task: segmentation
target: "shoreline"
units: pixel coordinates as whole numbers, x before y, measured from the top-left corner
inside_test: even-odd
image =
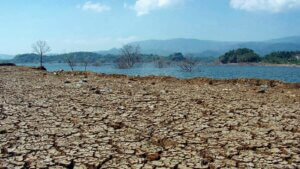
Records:
[[[233,66],[266,66],[283,67],[293,67],[300,68],[300,64],[280,64],[264,63],[228,63],[224,64],[220,63],[201,63],[200,61],[199,65],[214,65],[219,66],[217,65],[224,66],[228,65]],[[59,62],[45,62],[45,64],[65,64],[67,63]],[[22,64],[40,64],[37,62],[38,63],[33,63],[29,62],[31,63],[12,63],[17,65]],[[10,63],[10,64],[13,62],[3,62],[2,64]],[[104,62],[104,65],[108,65],[112,63],[105,64]],[[144,64],[150,63],[152,62],[147,62]]]
[[[147,77],[151,78],[155,77],[160,78],[174,78],[178,80],[183,80],[192,81],[196,80],[205,81],[218,81],[220,82],[225,81],[230,82],[230,81],[234,82],[238,81],[243,82],[247,81],[251,81],[251,83],[257,82],[257,83],[270,81],[268,82],[271,83],[275,83],[290,84],[294,84],[299,85],[300,83],[300,82],[286,82],[282,80],[267,79],[253,78],[243,78],[245,77],[239,78],[219,78],[201,77],[182,78],[180,78],[173,76],[168,76],[150,75],[141,76],[139,75],[133,76],[124,74],[120,74],[110,73],[112,74],[106,73],[97,72],[87,71],[72,71],[74,72],[78,72],[82,73],[86,72],[88,73],[92,73],[110,76],[122,76],[138,78],[147,78]],[[33,68],[34,70],[35,66],[23,66],[17,65],[17,67]],[[49,72],[61,72],[59,71],[46,71]],[[65,72],[73,72],[71,71],[62,71]]]

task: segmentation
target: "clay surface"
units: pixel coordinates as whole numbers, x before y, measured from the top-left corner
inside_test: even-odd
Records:
[[[238,80],[222,80],[200,79],[182,80],[166,77],[131,77],[116,75],[104,75],[92,73],[48,72],[22,67],[0,67],[0,168],[75,168],[79,169],[114,168],[155,169],[171,168],[175,169],[202,168],[300,168],[300,93],[299,84],[285,84],[275,81],[242,79]]]

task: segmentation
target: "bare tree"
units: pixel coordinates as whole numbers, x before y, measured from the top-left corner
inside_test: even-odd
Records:
[[[186,58],[186,59],[178,63],[178,65],[181,69],[182,70],[186,72],[192,72],[197,64],[197,63],[194,59],[190,58]]]
[[[48,45],[46,41],[40,41],[42,40],[38,41],[32,45],[33,51],[35,53],[40,56],[40,66],[42,69],[43,65],[43,56],[47,53],[51,51],[51,49]]]
[[[140,52],[140,48],[139,46],[135,46],[135,47],[131,45],[126,45],[121,48],[121,53],[120,57],[116,60],[116,64],[118,68],[122,69],[126,69],[131,68],[137,63],[140,62],[141,56]]]
[[[84,66],[84,70],[86,73],[87,67],[90,63],[90,60],[86,58],[85,58],[81,60],[81,65]]]
[[[69,66],[70,67],[72,71],[74,71],[74,67],[77,65],[76,62],[75,62],[73,57],[71,56],[67,56],[66,61]]]

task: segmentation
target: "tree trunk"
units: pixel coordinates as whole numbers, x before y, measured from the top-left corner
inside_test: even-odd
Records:
[[[40,58],[40,67],[42,67],[43,59],[43,55],[41,53]]]

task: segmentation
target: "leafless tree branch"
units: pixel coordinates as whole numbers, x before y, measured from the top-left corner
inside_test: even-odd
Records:
[[[137,63],[140,62],[140,58],[141,56],[140,51],[140,47],[138,46],[124,45],[121,50],[121,54],[119,58],[116,60],[116,64],[118,68],[122,69],[126,69],[131,68]]]
[[[44,66],[43,65],[43,56],[47,53],[51,51],[51,49],[48,45],[46,41],[45,41],[39,40],[41,41],[38,41],[32,45],[33,52],[36,54],[40,56],[40,67]]]
[[[178,64],[178,65],[181,69],[182,70],[186,72],[192,72],[197,64],[197,62],[191,58],[186,58],[186,59],[182,61],[179,63]]]
[[[89,61],[86,57],[85,59],[81,60],[81,65],[84,66],[84,69],[85,73],[87,69],[87,65],[88,67],[91,62],[90,61],[90,59]]]
[[[75,66],[77,65],[72,56],[68,56],[66,59],[67,64],[68,64],[72,71],[74,71]]]

